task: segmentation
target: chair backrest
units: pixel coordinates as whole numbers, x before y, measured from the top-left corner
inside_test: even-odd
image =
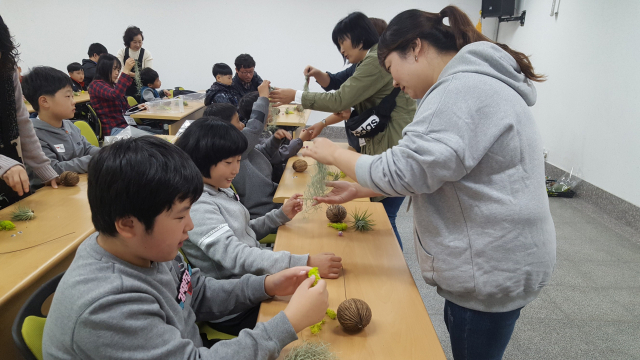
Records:
[[[94,132],[98,137],[98,139],[102,139],[103,136],[101,123],[95,111],[91,106],[87,104],[87,108],[88,108],[90,112],[88,118],[88,123],[92,128]]]
[[[138,101],[133,97],[131,96],[127,96],[127,101],[130,107],[132,107],[138,105]]]
[[[64,273],[61,273],[50,280],[43,285],[32,294],[19,311],[14,321],[12,328],[12,337],[19,351],[24,358],[28,360],[42,360],[42,339],[46,316],[42,314],[42,305],[50,295],[54,293]]]
[[[90,144],[94,146],[99,147],[99,142],[97,137],[94,132],[91,128],[89,124],[84,121],[76,121],[75,120],[74,125],[80,129],[81,133],[87,140]]]

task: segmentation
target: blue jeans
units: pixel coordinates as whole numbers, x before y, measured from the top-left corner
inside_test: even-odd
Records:
[[[401,239],[396,226],[396,222],[397,214],[405,198],[403,197],[388,197],[381,201],[387,214],[393,230],[401,248],[401,251],[403,248]]]
[[[463,307],[446,300],[444,308],[444,320],[450,335],[451,344],[454,360],[501,360],[509,342],[522,308],[507,312],[497,313],[482,312]]]

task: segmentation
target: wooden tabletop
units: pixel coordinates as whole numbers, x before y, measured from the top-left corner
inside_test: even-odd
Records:
[[[205,107],[204,103],[200,102],[190,102],[188,106],[184,106],[184,112],[174,113],[150,113],[145,110],[131,115],[132,118],[137,119],[155,119],[160,120],[179,121],[200,110]]]
[[[14,221],[16,229],[8,231],[0,231],[0,273],[4,275],[0,285],[0,307],[14,295],[31,284],[53,267],[62,259],[74,251],[85,238],[95,231],[92,222],[87,196],[87,175],[81,174],[79,185],[71,187],[60,186],[57,190],[47,186],[18,203],[29,207],[34,211],[36,218],[29,221]],[[0,210],[0,219],[7,220],[11,218],[11,212],[15,209],[16,204]]]
[[[84,91],[78,95],[74,95],[74,97],[76,104],[90,101],[89,93],[86,91]],[[31,113],[35,112],[35,111],[30,103],[25,104],[29,113]]]
[[[347,298],[357,298],[365,301],[371,307],[372,317],[371,324],[358,334],[346,334],[336,320],[331,320],[325,315],[326,322],[318,335],[311,335],[309,327],[298,334],[299,340],[287,346],[278,359],[283,359],[292,347],[299,344],[302,340],[323,341],[330,344],[330,349],[342,359],[446,359],[443,350],[391,227],[383,206],[379,203],[361,203],[351,202],[344,205],[349,213],[356,209],[370,211],[375,222],[373,231],[361,233],[348,229],[341,238],[334,229],[328,227],[324,208],[304,218],[301,214],[278,230],[274,251],[284,250],[299,254],[326,252],[333,252],[342,257],[344,271],[340,278],[327,280],[327,288],[329,292],[329,307],[336,312],[340,303]],[[262,303],[258,318],[260,322],[266,322],[287,306],[287,299],[277,298]]]
[[[283,105],[279,106],[280,110],[280,114],[275,117],[272,121],[276,121],[273,124],[277,126],[293,126],[297,127],[306,126],[306,125],[311,113],[311,109],[305,109],[302,113],[295,111],[295,107],[298,105],[292,104],[288,105]],[[295,112],[292,114],[285,114],[285,109],[290,109]]]
[[[313,159],[308,157],[292,156],[288,161],[273,199],[273,203],[283,203],[292,196],[297,193],[304,194],[311,177],[316,170],[316,161]],[[301,173],[295,172],[292,167],[293,162],[300,159],[302,159],[306,161],[308,165],[307,170]],[[337,143],[340,147],[353,150],[347,143]],[[370,202],[369,198],[360,198],[353,201],[360,202]],[[350,177],[340,179],[345,181],[354,182]],[[310,142],[305,142],[305,145],[312,146]],[[339,171],[336,167],[332,171]]]

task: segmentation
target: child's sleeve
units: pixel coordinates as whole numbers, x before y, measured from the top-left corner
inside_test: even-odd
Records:
[[[284,145],[280,146],[273,156],[269,158],[271,164],[275,165],[282,164],[286,164],[287,160],[291,157],[296,155],[303,146],[303,141],[298,138],[292,140],[288,145]]]
[[[57,173],[58,175],[65,171],[72,171],[78,173],[88,173],[88,166],[91,159],[91,155],[87,155],[79,157],[66,161],[59,161],[55,152],[44,142],[40,141],[42,149],[46,156],[50,159],[50,163],[52,167]]]
[[[269,102],[267,97],[259,97],[253,106],[250,118],[242,132],[248,140],[248,146],[246,151],[242,154],[242,158],[245,158],[255,147],[259,142],[260,135],[262,134],[264,127],[264,123],[267,117]]]
[[[148,88],[144,90],[142,94],[142,98],[146,101],[144,102],[150,102],[155,100],[156,99],[151,89]]]
[[[256,238],[260,239],[272,233],[276,232],[279,226],[283,225],[291,220],[285,215],[283,210],[281,208],[272,210],[263,216],[249,221],[249,225],[256,234]]]
[[[178,328],[168,323],[167,315],[158,304],[158,300],[147,294],[137,292],[116,294],[105,297],[89,306],[78,318],[73,329],[73,343],[67,344],[80,359],[124,359],[143,358],[220,360],[229,359],[275,359],[283,347],[298,338],[285,313],[281,312],[268,322],[258,323],[253,330],[243,330],[237,338],[220,342],[209,348],[195,346],[194,342],[185,338]],[[198,284],[193,287],[192,299],[198,298],[196,302],[201,306],[195,309],[199,320],[237,312],[258,304],[262,300],[269,298],[264,291],[264,277],[247,276],[240,279],[222,281],[201,277],[197,280]],[[191,334],[198,329],[190,329]]]
[[[254,147],[259,151],[273,164],[275,164],[272,159],[277,158],[279,148],[284,139],[278,139],[273,135],[263,144],[259,144]]]
[[[189,232],[189,240],[201,249],[217,266],[222,267],[225,271],[233,276],[240,276],[246,274],[252,274],[256,275],[271,274],[295,266],[306,265],[309,255],[294,255],[284,251],[266,251],[257,247],[252,247],[240,241],[233,232],[217,207],[213,206],[203,211],[202,207],[191,210],[195,228]],[[276,224],[276,220],[271,220],[272,226]],[[196,211],[199,215],[193,216]],[[282,213],[283,218],[287,217]]]

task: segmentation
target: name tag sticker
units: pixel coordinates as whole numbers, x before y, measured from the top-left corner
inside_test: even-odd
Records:
[[[65,151],[65,149],[64,144],[60,144],[58,145],[54,145],[55,148],[58,153],[64,153]]]
[[[134,119],[130,116],[125,115],[124,117],[127,123],[127,124],[132,125],[137,125]]]
[[[365,138],[359,138],[359,144],[361,147],[366,145],[366,141]]]

